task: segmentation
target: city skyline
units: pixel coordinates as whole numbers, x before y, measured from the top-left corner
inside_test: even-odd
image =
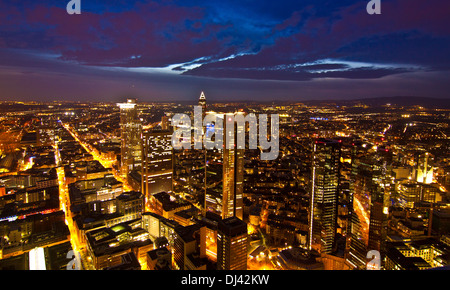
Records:
[[[236,286],[249,284],[282,287],[280,283],[289,280],[272,273],[287,270],[450,270],[450,31],[450,1],[386,0],[219,1],[181,0],[46,0],[0,1],[0,270],[157,270],[154,281],[170,285]],[[208,270],[192,272],[176,271],[166,279],[160,270]],[[254,270],[275,270],[261,276]],[[301,278],[294,273],[295,286]]]
[[[0,31],[0,100],[33,100],[122,101],[124,97],[135,97],[144,102],[189,100],[201,90],[208,91],[209,101],[262,100],[301,101],[315,99],[346,99],[395,96],[413,96],[449,98],[449,63],[450,36],[447,13],[450,7],[447,1],[437,0],[425,3],[421,1],[387,0],[381,1],[382,15],[369,15],[366,11],[367,1],[297,1],[226,1],[134,1],[118,2],[81,0],[81,15],[69,15],[66,11],[66,1],[43,0],[6,3],[2,4]]]
[[[191,105],[160,103],[149,105],[132,99],[116,105],[93,103],[2,104],[3,115],[0,124],[0,269],[43,269],[218,270],[222,269],[257,270],[343,270],[360,269],[419,270],[435,268],[447,269],[450,262],[450,222],[449,109],[435,105],[356,104],[341,106],[331,103],[309,105],[301,103],[281,104],[210,103],[203,91],[198,101],[208,112],[230,116],[230,112],[259,115],[276,111],[279,116],[279,158],[266,160],[260,156],[261,147],[252,149],[249,138],[244,149],[203,150],[194,148],[177,150],[169,144],[175,126],[170,120],[183,111],[188,119],[195,119]],[[206,134],[213,128],[206,125],[201,131]],[[252,133],[250,126],[244,131],[248,138]],[[240,129],[236,122],[236,136]],[[140,138],[132,137],[139,131]]]

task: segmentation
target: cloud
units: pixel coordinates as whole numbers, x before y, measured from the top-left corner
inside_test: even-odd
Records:
[[[294,1],[263,1],[175,0],[153,1],[148,0],[130,1],[83,0],[82,5],[82,14],[69,16],[65,10],[66,1],[54,0],[24,1],[4,1],[0,14],[0,48],[35,54],[33,64],[22,70],[25,62],[19,58],[0,58],[0,65],[6,70],[43,72],[58,71],[63,67],[73,74],[90,72],[99,77],[101,73],[111,77],[119,75],[128,78],[148,79],[161,75],[186,79],[226,79],[292,81],[310,82],[323,79],[352,80],[386,79],[386,77],[413,73],[443,71],[450,69],[448,53],[450,49],[450,28],[448,16],[450,2],[443,0],[422,1],[418,0],[383,0],[381,15],[368,15],[364,9],[367,2],[347,0],[338,1],[316,0]]]
[[[368,15],[365,10],[365,3],[358,2],[351,5],[336,7],[325,13],[308,6],[294,12],[283,22],[273,27],[273,44],[266,45],[256,54],[236,58],[226,62],[205,64],[185,73],[194,75],[224,77],[232,75],[236,77],[277,79],[284,78],[305,80],[324,77],[361,78],[376,77],[424,69],[448,69],[449,64],[448,51],[450,47],[449,21],[441,10],[448,11],[449,3],[442,1],[434,1],[433,5],[419,1],[383,1],[383,13],[380,17]],[[299,64],[325,60],[336,59],[347,61],[366,63],[364,68],[352,68],[309,74],[292,68]],[[389,64],[392,68],[379,67],[384,63]],[[275,68],[285,68],[284,73]],[[259,71],[253,75],[249,71]]]

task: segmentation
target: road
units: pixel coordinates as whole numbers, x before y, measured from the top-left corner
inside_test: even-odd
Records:
[[[62,124],[64,127],[81,146],[89,153],[93,156],[94,160],[98,161],[99,162],[106,168],[111,168],[113,174],[115,178],[119,181],[123,183],[123,188],[125,192],[128,191],[132,191],[132,187],[128,184],[127,180],[122,177],[112,166],[112,162],[109,160],[103,158],[93,149],[91,145],[81,140],[80,139],[73,128],[69,127],[71,126],[67,124]]]
[[[95,270],[95,269],[90,261],[91,260],[87,252],[85,244],[78,240],[78,236],[76,230],[74,226],[73,217],[70,210],[70,203],[68,186],[66,182],[64,166],[60,166],[61,162],[59,150],[57,145],[54,146],[55,152],[55,159],[57,166],[57,172],[59,187],[60,208],[64,211],[65,215],[65,221],[69,229],[70,233],[70,241],[74,252],[79,254],[81,259],[81,268],[85,270]]]

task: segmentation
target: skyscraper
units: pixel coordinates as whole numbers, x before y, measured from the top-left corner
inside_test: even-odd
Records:
[[[206,150],[205,185],[205,210],[210,211],[220,216],[224,219],[235,216],[243,220],[243,201],[244,149],[231,148],[224,145],[222,149]],[[227,115],[216,115],[217,122],[222,122]],[[222,129],[216,128],[215,134],[223,134]],[[206,135],[211,128],[214,128],[214,124],[206,128]],[[235,131],[237,127],[235,123]]]
[[[340,173],[340,142],[331,140],[321,139],[314,141],[313,148],[312,173],[310,187],[310,201],[309,224],[309,248],[314,249],[322,253],[331,253],[335,242],[337,219],[337,208]]]
[[[425,153],[419,154],[415,159],[417,168],[415,168],[416,176],[416,181],[421,183],[430,184],[433,182],[433,168],[434,156],[427,152]]]
[[[161,119],[161,129],[164,130],[169,130],[170,125],[169,118],[167,115],[163,115]]]
[[[142,143],[141,139],[142,131],[142,126],[137,112],[135,99],[128,99],[126,103],[119,103],[120,111],[121,144],[121,175],[125,177],[132,171],[140,168],[142,164]]]
[[[202,117],[203,119],[206,114],[206,98],[204,92],[202,91],[198,101],[198,106],[201,106],[202,108],[203,115]]]
[[[247,224],[238,218],[236,217],[232,217],[222,220],[218,223],[217,244],[217,270],[247,270],[247,241],[248,235],[247,228]]]
[[[347,260],[355,267],[361,269],[366,269],[366,256],[368,251],[373,250],[384,252],[384,243],[386,238],[387,228],[387,202],[388,189],[385,189],[386,163],[381,159],[361,157],[362,158],[353,158],[352,165],[350,192],[353,202],[351,214],[351,225],[349,233],[350,237],[350,245]]]
[[[143,133],[143,148],[142,171],[142,191],[146,198],[150,195],[161,192],[172,192],[172,184],[173,164],[172,153],[171,138],[172,134],[171,131],[165,130],[154,130]]]

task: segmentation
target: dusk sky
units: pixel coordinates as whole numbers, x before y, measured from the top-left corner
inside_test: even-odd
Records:
[[[305,0],[292,1],[258,0],[169,0],[165,1],[129,0],[81,0],[81,15],[69,15],[66,11],[67,0],[0,0],[0,100],[46,100],[118,101],[128,97],[135,97],[142,101],[196,100],[203,90],[210,101],[281,100],[345,99],[393,96],[416,96],[450,98],[450,0],[381,0],[381,15],[369,15],[366,11],[367,0],[358,1],[342,0],[337,1]]]

